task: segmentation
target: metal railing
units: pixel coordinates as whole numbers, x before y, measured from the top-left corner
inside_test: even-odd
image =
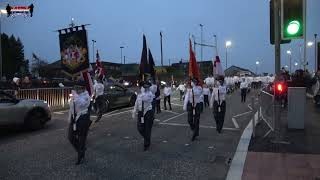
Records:
[[[33,99],[46,101],[50,106],[53,109],[65,108],[68,107],[68,103],[69,95],[71,92],[72,88],[41,88],[37,89],[21,89],[16,92],[13,90],[5,90],[3,91],[13,95],[17,94],[15,96],[19,99]]]

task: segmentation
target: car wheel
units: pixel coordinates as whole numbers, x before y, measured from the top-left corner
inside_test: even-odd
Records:
[[[133,95],[130,99],[129,105],[130,107],[135,105],[136,97],[134,96]]]
[[[39,109],[34,109],[36,110],[31,111],[28,115],[26,119],[25,124],[27,128],[27,129],[32,130],[36,130],[41,129],[43,128],[46,121],[47,116],[45,112],[43,110]]]

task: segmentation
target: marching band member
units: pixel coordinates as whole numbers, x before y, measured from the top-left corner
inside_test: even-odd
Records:
[[[226,100],[225,102],[226,96],[226,88],[224,85],[224,81],[223,77],[220,77],[216,83],[217,83],[215,88],[213,88],[213,92],[211,96],[210,104],[210,108],[213,108],[213,112],[216,123],[216,130],[219,132],[217,133],[221,133],[223,127],[226,109]]]
[[[166,111],[167,109],[167,105],[166,107],[167,102],[168,102],[170,110],[172,110],[171,103],[171,98],[172,90],[170,86],[169,85],[165,85],[167,86],[165,87],[163,92],[164,94],[164,107]]]
[[[241,95],[241,102],[246,102],[246,97],[248,89],[246,88],[248,88],[248,84],[245,79],[246,78],[243,78],[241,84],[240,83]]]
[[[200,97],[202,93],[202,88],[200,85],[198,80],[197,79],[193,79],[191,83],[191,87],[189,84],[185,95],[183,110],[188,112],[188,122],[192,131],[193,131],[192,141],[194,141],[197,136],[199,136],[199,129],[201,105],[201,101]]]
[[[178,91],[179,89],[180,95],[180,100],[181,102],[184,94],[185,88],[185,87],[183,83],[181,82],[177,89]]]
[[[209,90],[208,85],[205,84],[203,89],[204,101],[204,106],[207,107],[208,106],[209,108],[209,102],[210,88]]]
[[[150,88],[151,84],[149,82],[145,82],[140,84],[141,88],[141,92],[137,97],[133,111],[132,117],[135,118],[137,113],[138,115],[137,128],[139,132],[144,139],[144,151],[148,150],[149,147],[151,142],[151,132],[153,124],[154,118],[153,110],[152,109],[153,95],[149,88]]]
[[[85,156],[86,146],[86,141],[89,128],[91,124],[90,115],[90,110],[91,98],[88,93],[85,89],[85,85],[81,84],[80,86],[75,86],[75,90],[72,90],[71,99],[70,97],[69,103],[70,107],[69,112],[69,120],[70,122],[68,132],[68,138],[70,142],[78,153],[78,158],[76,164],[77,165],[79,165],[83,160]]]
[[[103,98],[104,90],[104,85],[103,85],[101,80],[99,79],[94,81],[94,90],[93,95],[95,103],[96,113],[97,111],[98,116],[95,122],[98,122],[101,118],[105,109],[105,103]]]

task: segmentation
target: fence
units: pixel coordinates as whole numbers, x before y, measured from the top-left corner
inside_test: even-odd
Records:
[[[261,90],[258,96],[257,101],[255,101],[255,97],[252,97],[252,101],[251,103],[253,119],[252,121],[253,125],[253,136],[255,136],[255,126],[259,120],[263,120],[267,125],[270,129],[265,136],[267,136],[270,132],[274,131],[275,126],[274,113],[274,96],[271,94],[263,90]]]
[[[68,105],[69,94],[71,93],[71,88],[42,88],[40,89],[20,89],[17,93],[16,95],[18,99],[32,99],[43,100],[47,102],[50,106],[53,109],[66,108]],[[5,92],[6,92],[13,95],[15,94],[15,90],[5,90]]]

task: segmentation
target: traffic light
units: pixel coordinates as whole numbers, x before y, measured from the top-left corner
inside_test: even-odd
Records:
[[[270,44],[272,44],[273,45],[275,41],[274,24],[274,8],[273,4],[274,0],[270,0],[269,5],[270,15],[269,13],[270,21]],[[280,44],[290,43],[292,41],[290,40],[282,40],[281,39]],[[280,19],[280,16],[279,17]]]
[[[281,35],[283,40],[296,39],[303,38],[305,28],[304,26],[305,18],[304,16],[305,0],[281,0]]]
[[[287,88],[285,84],[282,82],[278,82],[276,83],[274,89],[275,87],[275,93],[274,91],[275,98],[276,100],[280,100],[286,97],[284,96],[286,91],[284,90]]]

